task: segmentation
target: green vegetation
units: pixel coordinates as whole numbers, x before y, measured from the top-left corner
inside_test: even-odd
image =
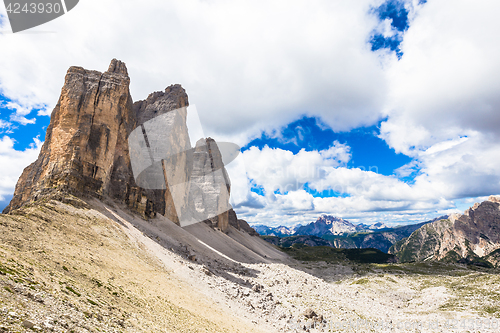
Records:
[[[393,255],[388,254],[376,249],[339,249],[326,246],[309,246],[302,244],[295,244],[289,248],[281,248],[281,250],[298,260],[305,261],[323,261],[332,263],[333,262],[340,262],[348,260],[358,263],[386,263],[394,259]]]
[[[98,304],[98,303],[88,298],[87,297],[87,301],[91,304],[97,306]]]
[[[69,286],[64,287],[69,291],[73,293],[77,296],[79,297],[82,295],[76,291],[71,287]]]
[[[362,285],[367,284],[371,281],[370,280],[366,278],[363,278],[359,279],[351,283],[351,284],[355,284]]]
[[[97,279],[96,278],[92,278],[91,281],[95,283],[98,287],[102,287],[103,285],[103,283]],[[109,290],[109,287],[108,288]]]
[[[450,251],[449,251],[441,261],[446,262],[454,263],[458,262],[461,258],[461,257],[456,251],[452,250]]]
[[[500,307],[494,306],[487,306],[483,308],[483,311],[491,315],[495,315],[496,317],[500,317]]]
[[[17,271],[9,267],[5,266],[0,263],[0,275],[5,275],[9,274],[10,275],[14,275],[18,273]]]

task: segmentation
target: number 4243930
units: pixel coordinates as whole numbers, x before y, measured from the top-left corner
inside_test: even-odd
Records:
[[[20,3],[9,3],[6,8],[6,11],[10,14],[20,14],[22,13],[27,14],[44,13],[48,14],[55,13],[60,13],[62,9],[60,3],[56,2],[57,3],[25,3],[22,7]]]

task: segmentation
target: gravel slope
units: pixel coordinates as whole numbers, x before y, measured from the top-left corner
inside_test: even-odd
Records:
[[[488,324],[499,323],[500,278],[497,271],[454,265],[432,264],[401,264],[367,265],[348,263],[298,262],[288,257],[261,239],[232,230],[226,235],[202,224],[183,229],[163,218],[145,221],[116,206],[108,206],[96,201],[85,203],[72,197],[66,204],[54,200],[24,208],[12,216],[0,215],[0,313],[0,326],[5,331],[31,331],[30,325],[41,331],[68,332],[282,332],[304,331],[317,332],[378,332],[382,331],[427,332],[448,332],[456,325],[457,331],[484,332],[497,330],[483,328]],[[461,319],[469,319],[464,329],[459,328]]]

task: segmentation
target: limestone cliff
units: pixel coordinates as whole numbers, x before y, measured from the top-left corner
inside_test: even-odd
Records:
[[[123,169],[118,166],[114,169],[115,163],[127,164],[126,148],[124,139],[136,121],[132,111],[132,101],[129,90],[129,79],[126,67],[121,61],[113,60],[105,73],[87,70],[80,67],[72,67],[68,70],[58,103],[52,113],[44,144],[37,160],[25,169],[17,184],[12,201],[3,212],[8,212],[19,207],[24,203],[38,198],[47,192],[56,189],[77,193],[90,193],[100,196],[119,189],[120,185],[112,186],[111,182],[128,181]],[[113,170],[115,174],[112,178]]]
[[[481,203],[477,203],[462,215],[456,214],[446,219],[427,224],[413,232],[409,237],[397,243],[388,252],[394,253],[403,261],[437,260],[467,262],[480,264],[487,260],[489,254],[500,248],[500,198],[493,196]]]
[[[168,146],[170,150],[180,153],[191,149],[186,122],[186,108],[189,104],[186,92],[180,85],[172,85],[163,91],[150,94],[146,100],[133,103],[129,89],[130,80],[125,64],[119,60],[113,59],[107,71],[103,73],[78,67],[72,67],[68,70],[59,100],[51,115],[51,121],[38,159],[24,170],[17,184],[13,198],[3,213],[8,213],[32,201],[37,200],[52,192],[62,191],[81,196],[91,196],[113,200],[124,203],[131,209],[138,212],[147,218],[159,213],[178,223],[180,211],[176,211],[170,186],[158,187],[147,187],[137,183],[133,176],[128,138],[137,127],[144,132],[153,119],[176,110],[180,110],[168,138],[162,136],[157,139],[163,146]],[[227,195],[220,196],[220,202],[212,203],[216,205],[221,213],[211,218],[209,222],[222,230],[226,230],[229,224],[227,211],[230,187],[229,179],[224,168],[221,155],[214,140],[206,139],[198,149],[199,165],[220,171],[220,177],[214,180],[218,188],[226,189]],[[189,185],[187,177],[186,163],[176,163],[177,167],[166,181],[184,187],[184,193]],[[183,197],[186,206],[196,202],[200,205],[209,205],[209,199],[213,197],[202,191],[199,197]],[[207,184],[198,184],[197,188],[207,188]],[[163,167],[171,171],[168,164],[163,161]],[[153,143],[155,138],[151,135],[148,144]],[[163,169],[161,177],[166,176]]]

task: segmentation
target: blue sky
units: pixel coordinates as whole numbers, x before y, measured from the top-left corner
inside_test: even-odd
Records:
[[[287,125],[286,127],[279,129],[279,137],[263,133],[261,137],[250,141],[246,146],[242,147],[242,153],[252,147],[262,148],[266,146],[290,151],[296,154],[302,149],[309,151],[328,149],[336,141],[349,146],[352,158],[346,165],[351,168],[360,168],[366,170],[370,170],[388,176],[394,174],[395,170],[412,161],[411,158],[403,154],[398,154],[388,146],[386,142],[379,137],[380,133],[380,123],[369,127],[360,127],[347,132],[335,132],[323,124],[321,124],[321,119],[308,117],[304,117]]]
[[[19,150],[24,150],[34,143],[33,137],[38,137],[43,141],[47,127],[50,121],[50,117],[46,116],[38,116],[39,108],[29,109],[30,113],[21,116],[17,116],[16,113],[17,108],[14,106],[9,107],[9,103],[14,103],[16,102],[9,99],[4,96],[0,95],[0,116],[3,126],[0,130],[0,134],[15,134],[15,140],[14,149]]]
[[[447,213],[461,211],[490,195],[500,194],[499,96],[500,78],[499,51],[497,39],[499,6],[495,1],[455,1],[450,5],[438,1],[406,0],[362,0],[354,2],[322,0],[312,3],[302,0],[265,2],[266,12],[261,2],[228,3],[224,1],[175,0],[167,2],[147,0],[139,16],[133,2],[88,0],[60,18],[23,34],[9,34],[4,8],[0,6],[0,159],[3,171],[0,181],[0,208],[7,204],[22,169],[35,159],[49,121],[50,112],[56,104],[67,68],[73,65],[104,71],[112,57],[126,61],[131,79],[131,94],[136,101],[173,83],[181,83],[198,111],[205,134],[218,140],[234,142],[243,147],[239,158],[228,167],[232,181],[232,202],[239,216],[254,224],[289,225],[313,221],[324,212],[357,222],[396,224],[419,222]],[[117,13],[109,18],[108,11]]]

